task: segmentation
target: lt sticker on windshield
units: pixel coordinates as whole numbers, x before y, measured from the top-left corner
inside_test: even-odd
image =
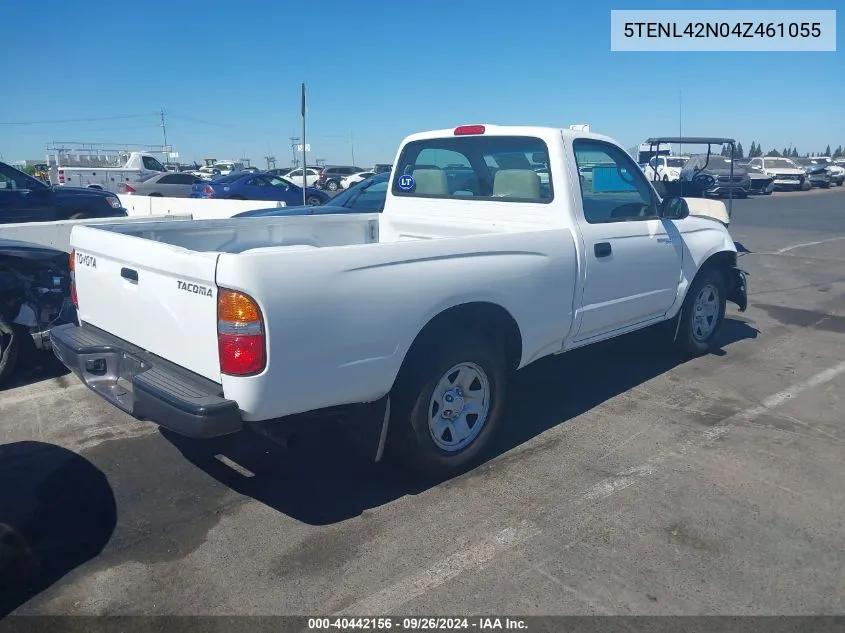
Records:
[[[414,188],[415,184],[414,178],[410,175],[405,174],[399,177],[398,181],[398,185],[401,189],[405,191],[409,191]]]

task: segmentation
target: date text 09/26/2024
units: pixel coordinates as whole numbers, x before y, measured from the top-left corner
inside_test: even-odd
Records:
[[[528,630],[525,620],[519,618],[497,617],[347,617],[326,617],[324,618],[308,618],[307,631],[414,631],[437,630],[466,630],[485,631],[508,630]]]

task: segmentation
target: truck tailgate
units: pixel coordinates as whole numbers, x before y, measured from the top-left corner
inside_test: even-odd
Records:
[[[218,256],[217,252],[197,252],[151,240],[90,227],[79,226],[74,228],[71,236],[80,319],[153,354],[216,382],[221,380],[217,343],[217,315],[215,275]]]

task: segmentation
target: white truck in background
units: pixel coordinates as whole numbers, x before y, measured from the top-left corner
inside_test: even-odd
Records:
[[[47,161],[50,184],[97,189],[118,193],[118,184],[142,180],[160,172],[167,171],[163,164],[149,151],[134,151],[90,144],[61,144],[47,147]]]
[[[499,426],[520,422],[503,418],[508,374],[537,360],[657,324],[665,324],[665,339],[687,356],[703,355],[715,346],[728,301],[747,308],[746,276],[737,266],[737,250],[725,224],[711,216],[712,204],[695,216],[697,199],[661,198],[632,159],[613,139],[585,131],[537,127],[473,125],[411,135],[399,146],[382,213],[248,218],[169,223],[74,227],[71,242],[79,323],[54,329],[52,339],[57,356],[95,392],[124,411],[190,438],[210,438],[237,434],[245,428],[281,430],[310,417],[296,414],[334,412],[357,421],[377,460],[386,452],[419,471],[442,478],[462,471],[481,460]],[[537,173],[538,165],[549,170],[545,183]]]

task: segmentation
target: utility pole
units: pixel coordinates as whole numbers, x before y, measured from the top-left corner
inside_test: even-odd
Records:
[[[165,112],[162,106],[160,110],[161,126],[163,131],[164,145],[164,150],[166,154],[166,163],[169,163],[169,154],[170,154],[167,143],[166,127],[165,116]]]
[[[295,168],[299,165],[297,165],[298,160],[296,154],[296,142],[300,140],[300,137],[291,136],[289,139],[291,143],[292,157],[292,167]]]
[[[355,161],[354,144],[353,132],[351,130],[350,134],[351,154],[352,162],[352,166],[356,165]]]
[[[306,142],[306,90],[305,83],[301,83],[301,105],[302,127],[302,134],[301,138],[302,146],[302,159],[303,179],[302,183],[303,203],[303,207],[307,204],[306,199],[307,193],[306,184],[307,186],[306,173],[305,169],[307,165],[306,153],[307,149]]]

